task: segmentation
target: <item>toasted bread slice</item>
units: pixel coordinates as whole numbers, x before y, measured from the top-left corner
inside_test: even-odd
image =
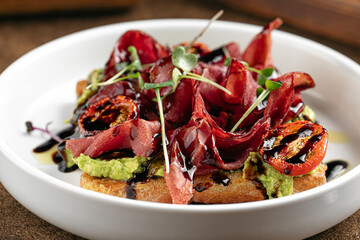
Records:
[[[210,204],[222,204],[247,202],[263,200],[267,198],[265,189],[260,182],[242,178],[242,171],[235,171],[237,172],[227,173],[227,182],[215,181],[212,175],[197,176],[194,181],[194,192],[192,202]],[[168,190],[165,183],[164,178],[150,179],[146,182],[129,183],[122,181],[115,180],[107,178],[99,178],[93,177],[85,173],[81,174],[80,186],[86,189],[106,194],[125,198],[129,198],[146,201],[165,203],[171,203],[172,201]],[[301,192],[321,185],[326,183],[325,172],[327,168],[325,164],[321,164],[316,172],[312,174],[294,178],[293,193]]]

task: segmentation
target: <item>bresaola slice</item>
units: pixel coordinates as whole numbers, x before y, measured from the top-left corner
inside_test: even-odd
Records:
[[[216,166],[221,169],[227,170],[231,170],[236,169],[242,166],[247,157],[246,151],[255,151],[257,147],[261,140],[261,136],[269,129],[270,123],[270,118],[263,118],[254,123],[253,127],[249,131],[243,132],[245,131],[232,133],[224,130],[219,127],[206,110],[203,99],[200,94],[196,94],[192,119],[197,119],[197,121],[204,120],[208,123],[211,128],[211,133],[214,137],[214,145],[217,149],[214,154],[220,153],[220,158],[217,157],[213,158],[215,161],[211,164]],[[207,164],[210,164],[210,161],[207,161]]]
[[[307,74],[300,72],[291,72],[281,76],[273,80],[283,82],[281,87],[271,92],[264,112],[264,117],[271,117],[271,127],[275,127],[283,123],[284,123],[298,115],[304,109],[304,105],[300,93],[300,91],[310,88],[315,86],[313,79]]]
[[[271,118],[271,126],[274,127],[282,123],[290,108],[293,101],[295,92],[294,93],[294,88],[293,79],[290,77],[284,75],[277,79],[282,82],[282,86],[274,90],[270,93],[264,113],[264,116]]]
[[[119,70],[116,65],[123,62],[130,62],[130,55],[127,50],[129,46],[134,46],[137,50],[138,55],[142,64],[154,63],[158,60],[164,57],[168,56],[169,52],[167,49],[146,33],[140,31],[134,30],[130,30],[125,33],[120,37],[116,43],[112,52],[110,58],[107,63],[104,72],[104,81],[110,78],[116,74]]]
[[[96,158],[104,153],[121,149],[132,150],[136,156],[148,157],[158,151],[159,146],[158,141],[160,139],[155,136],[160,132],[160,123],[157,121],[148,121],[141,119],[133,119],[124,122],[115,127],[106,130],[96,135],[77,139],[66,140],[66,148],[72,153],[73,157],[78,157],[81,153],[92,158]]]
[[[191,178],[185,177],[183,169],[184,162],[180,162],[182,159],[180,153],[179,146],[177,142],[173,142],[172,149],[170,169],[169,173],[164,173],[165,182],[170,193],[172,200],[173,204],[188,204],[193,196],[193,182]]]
[[[232,170],[240,168],[244,163],[250,151],[255,151],[260,143],[262,135],[269,129],[270,119],[262,119],[257,122],[249,132],[233,133],[227,132],[218,127],[206,110],[201,96],[198,92],[195,97],[192,117],[187,125],[173,131],[169,133],[170,144],[169,144],[171,151],[170,155],[171,159],[170,169],[170,173],[165,175],[166,182],[173,200],[174,204],[183,204],[191,199],[190,195],[193,185],[188,183],[193,181],[193,176],[207,174],[218,171],[219,169]],[[183,192],[188,193],[183,197]]]
[[[284,22],[279,18],[277,18],[271,22],[263,28],[262,32],[256,35],[254,39],[250,43],[242,55],[242,60],[246,62],[251,66],[255,67],[255,66],[260,64],[261,68],[274,67],[271,53],[271,49],[272,43],[271,34],[272,30],[277,28]]]
[[[195,82],[189,79],[182,79],[176,88],[175,92],[169,95],[165,98],[163,100],[164,115],[165,119],[168,124],[168,129],[173,129],[186,124],[189,120],[191,116],[192,103],[193,95],[193,90]],[[149,71],[149,81],[152,83],[159,83],[171,80],[172,78],[172,72],[175,67],[171,60],[171,56],[162,59],[155,64]],[[146,95],[149,100],[151,100],[154,106],[158,105],[153,101],[152,101],[155,97],[155,93],[153,89],[144,89],[142,92]],[[170,93],[173,87],[165,87],[160,90],[161,97]]]

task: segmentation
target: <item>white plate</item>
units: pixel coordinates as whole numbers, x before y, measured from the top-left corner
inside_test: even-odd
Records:
[[[91,70],[103,66],[108,58],[115,41],[127,29],[140,29],[147,32],[163,43],[176,43],[191,39],[208,21],[187,19],[189,20],[156,20],[131,22],[100,27],[73,34],[48,43],[30,52],[15,62],[0,77],[0,120],[1,182],[14,197],[27,208],[47,221],[74,234],[93,239],[260,239],[298,239],[307,237],[320,232],[340,222],[360,208],[360,143],[359,139],[360,133],[360,98],[358,94],[360,87],[360,67],[348,58],[326,47],[303,38],[279,31],[273,31],[273,54],[275,63],[283,73],[297,70],[309,73],[315,79],[317,87],[303,93],[305,102],[315,110],[320,121],[328,130],[342,133],[349,141],[342,143],[330,142],[325,160],[342,159],[349,162],[350,171],[331,182],[312,190],[283,198],[250,203],[206,206],[200,205],[182,206],[144,202],[113,197],[85,190],[79,187],[79,171],[67,174],[58,172],[56,165],[39,164],[30,151],[37,145],[45,140],[47,136],[35,133],[30,136],[25,133],[25,121],[30,120],[40,127],[52,121],[51,130],[56,131],[64,128],[62,122],[70,117],[75,103],[75,82],[85,77]],[[255,34],[260,31],[261,27],[229,22],[216,21],[204,35],[201,40],[213,48],[231,41],[237,41],[243,49]]]

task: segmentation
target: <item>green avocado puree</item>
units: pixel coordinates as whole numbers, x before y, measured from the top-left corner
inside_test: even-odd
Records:
[[[97,86],[94,86],[90,88],[91,89],[85,88],[83,91],[81,95],[77,100],[77,104],[78,106],[84,104],[87,100],[89,98],[95,93],[97,92],[98,88]],[[103,74],[103,69],[98,69],[100,70],[95,70],[91,72],[88,78],[88,82],[92,84],[93,83],[98,83],[102,81],[103,77],[102,72]]]
[[[79,157],[73,158],[70,152],[66,150],[69,154],[67,160],[72,159],[78,166],[82,171],[94,177],[104,177],[113,179],[118,180],[122,180],[124,181],[132,178],[134,173],[139,173],[144,171],[144,167],[143,167],[148,160],[148,158],[144,157],[138,156],[131,158],[124,158],[108,160],[92,159],[92,158],[81,153]]]
[[[261,156],[257,153],[251,152],[248,158],[245,162],[243,172],[243,176],[244,178],[253,180],[256,179],[262,183],[266,190],[267,194],[270,199],[285,196],[291,195],[293,191],[293,177],[288,175],[282,174],[273,168],[268,164],[262,161]]]

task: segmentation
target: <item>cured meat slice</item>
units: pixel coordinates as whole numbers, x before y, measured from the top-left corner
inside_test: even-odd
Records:
[[[116,43],[109,59],[106,65],[104,72],[105,77],[104,80],[106,80],[110,78],[118,72],[117,66],[116,65],[122,62],[130,62],[130,55],[127,50],[129,46],[134,46],[137,50],[138,55],[142,64],[146,64],[153,63],[162,58],[168,56],[169,52],[167,49],[146,33],[136,30],[131,30],[126,32],[120,37]]]
[[[200,94],[196,92],[192,117],[187,125],[173,131],[169,133],[171,155],[170,173],[165,175],[166,182],[174,203],[181,204],[186,204],[191,199],[193,188],[192,184],[194,176],[207,174],[218,171],[220,169],[231,170],[240,168],[244,163],[250,151],[256,150],[261,140],[261,136],[269,129],[270,119],[260,119],[248,133],[232,133],[222,130],[215,122],[207,112]]]
[[[242,55],[242,59],[246,62],[251,66],[261,65],[261,68],[273,67],[273,62],[271,52],[272,41],[271,36],[271,32],[282,24],[282,20],[279,18],[277,18],[264,27],[262,31],[258,34],[255,37],[250,43]]]
[[[132,150],[136,156],[148,157],[157,151],[159,147],[158,140],[160,139],[155,136],[160,132],[160,123],[157,121],[148,121],[141,119],[131,119],[133,120],[126,121],[116,127],[110,128],[96,135],[77,139],[66,140],[66,148],[71,151],[71,152],[74,157],[78,157],[82,153],[92,158],[95,158],[106,152],[122,149]]]

